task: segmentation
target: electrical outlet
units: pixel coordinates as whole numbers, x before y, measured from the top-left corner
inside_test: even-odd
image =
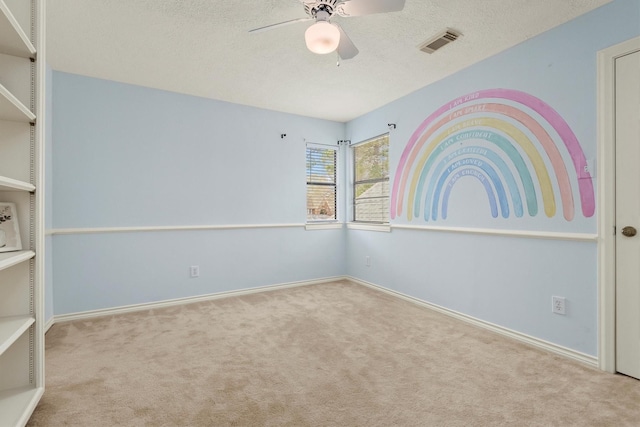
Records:
[[[552,312],[556,314],[565,315],[566,313],[566,302],[564,297],[554,296],[552,296]]]
[[[190,266],[190,276],[191,278],[195,278],[199,277],[199,266],[197,265],[193,266]]]
[[[371,261],[370,256],[366,256],[365,259],[365,264],[367,267],[371,266]]]

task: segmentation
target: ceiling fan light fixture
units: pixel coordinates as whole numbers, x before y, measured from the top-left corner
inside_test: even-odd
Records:
[[[327,54],[336,50],[340,41],[340,32],[337,27],[326,21],[318,21],[307,29],[305,33],[305,40],[307,48],[312,52],[318,54]]]

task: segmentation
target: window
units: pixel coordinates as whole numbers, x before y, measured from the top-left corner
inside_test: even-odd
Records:
[[[353,190],[354,198],[353,203],[354,221],[376,223],[389,223],[389,168],[388,163],[389,138],[386,134],[353,146],[353,156],[354,186]]]
[[[337,153],[335,148],[323,148],[308,146],[306,153],[307,197],[307,222],[337,220],[336,211],[336,190],[336,175]]]

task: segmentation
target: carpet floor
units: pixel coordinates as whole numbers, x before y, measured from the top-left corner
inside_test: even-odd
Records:
[[[625,376],[609,374],[526,345],[375,290],[345,281],[271,291],[192,304],[55,324],[46,336],[46,392],[27,426],[442,426],[640,426],[640,382]]]

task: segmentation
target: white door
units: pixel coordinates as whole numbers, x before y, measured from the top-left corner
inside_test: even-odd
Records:
[[[616,58],[615,67],[615,97],[616,167],[616,344],[616,371],[640,379],[640,51]],[[635,230],[639,235],[633,235]]]

